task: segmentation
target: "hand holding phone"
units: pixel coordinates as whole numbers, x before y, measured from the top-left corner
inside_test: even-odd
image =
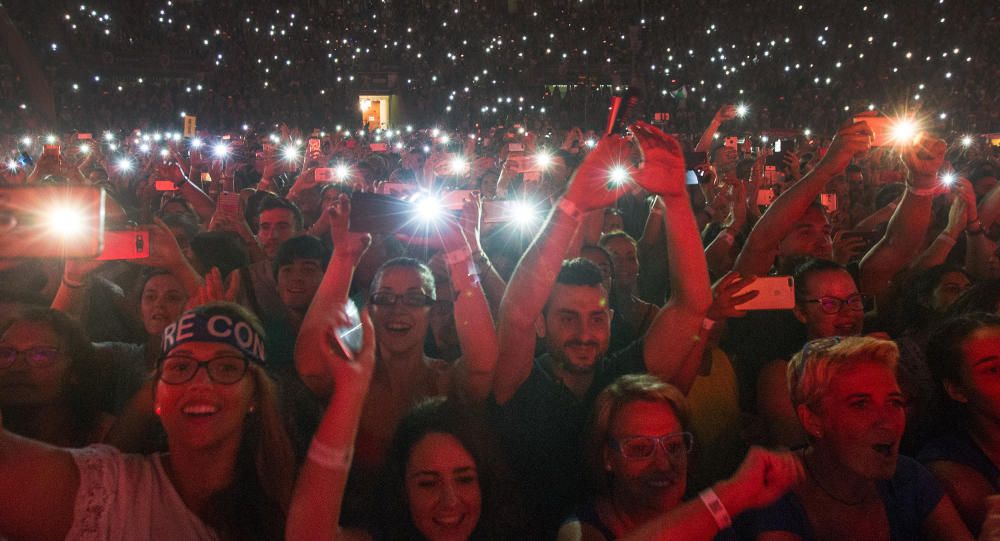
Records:
[[[757,277],[753,282],[738,293],[756,292],[758,294],[734,306],[735,310],[789,310],[795,307],[794,284],[794,279],[790,276]]]

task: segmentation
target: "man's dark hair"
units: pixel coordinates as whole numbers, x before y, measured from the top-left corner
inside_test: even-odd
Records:
[[[304,226],[304,221],[302,213],[297,205],[286,199],[273,196],[261,199],[257,207],[257,211],[254,222],[258,222],[260,216],[264,211],[278,209],[284,209],[292,212],[294,219],[296,230],[302,230]]]
[[[300,235],[288,239],[281,244],[272,263],[272,271],[276,280],[280,267],[292,264],[296,259],[310,259],[319,261],[322,269],[325,270],[332,255],[319,238],[309,235]]]
[[[826,271],[841,271],[848,272],[845,267],[835,262],[824,259],[811,258],[797,267],[794,273],[794,283],[796,304],[804,302],[808,294],[806,289],[808,280],[815,274]]]
[[[199,233],[192,238],[190,243],[191,249],[195,256],[196,271],[203,275],[209,272],[212,267],[218,267],[224,279],[231,271],[250,265],[250,258],[245,245],[236,233],[229,231],[210,231]]]
[[[575,259],[564,261],[556,280],[556,283],[565,285],[597,287],[602,285],[603,281],[600,269],[592,262],[583,258],[577,257]]]

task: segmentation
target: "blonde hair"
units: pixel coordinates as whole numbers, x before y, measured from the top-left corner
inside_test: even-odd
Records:
[[[675,387],[654,376],[647,374],[623,375],[607,387],[596,397],[587,436],[586,463],[588,476],[595,490],[603,493],[610,489],[611,477],[604,467],[604,448],[609,443],[612,423],[620,410],[628,404],[640,401],[668,404],[678,419],[683,431],[688,429],[689,412],[683,393]]]
[[[787,367],[787,378],[790,397],[794,407],[804,404],[814,411],[822,399],[832,379],[843,369],[851,365],[866,362],[881,364],[895,372],[899,357],[899,349],[895,342],[868,337],[831,337],[813,340],[807,343],[804,348],[793,356]]]

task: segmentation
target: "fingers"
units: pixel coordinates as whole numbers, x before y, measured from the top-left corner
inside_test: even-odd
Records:
[[[360,312],[360,319],[362,327],[363,337],[363,345],[357,357],[358,361],[366,364],[370,364],[374,363],[375,351],[375,336],[373,324],[367,306]]]
[[[238,292],[240,288],[240,274],[238,270],[232,270],[228,277],[229,284],[225,294],[225,300],[230,301],[235,301]]]

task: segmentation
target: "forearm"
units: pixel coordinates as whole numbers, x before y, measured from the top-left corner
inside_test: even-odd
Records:
[[[357,262],[357,258],[348,254],[337,255],[336,249],[321,283],[308,309],[300,329],[295,346],[295,362],[297,371],[305,384],[316,394],[321,397],[329,396],[333,384],[332,377],[319,349],[329,347],[329,338],[325,332],[333,326],[332,321],[335,316],[334,309],[346,305],[350,285]]]
[[[215,210],[215,205],[212,199],[204,192],[190,181],[182,183],[178,188],[182,197],[192,205],[202,222],[207,224],[210,221]]]
[[[471,261],[467,259],[450,265],[451,282],[456,295],[454,302],[454,320],[462,355],[461,367],[463,374],[463,394],[474,402],[481,402],[487,398],[492,388],[493,376],[499,354],[499,345],[492,315],[483,290],[476,275],[468,272]]]
[[[473,254],[473,260],[480,278],[481,286],[489,303],[491,314],[498,315],[500,304],[506,289],[506,283],[493,266],[486,253],[481,250]]]
[[[930,221],[933,195],[917,195],[907,190],[889,223],[885,237],[874,246],[863,258],[860,265],[860,289],[868,294],[877,296],[886,291],[893,276],[917,255],[923,244]]]
[[[955,232],[946,230],[939,234],[926,250],[912,262],[910,268],[916,270],[924,270],[945,263],[949,254],[955,245],[960,232]]]
[[[72,282],[67,282],[65,275],[49,308],[80,318],[86,304],[87,292],[89,289],[89,283],[87,278]]]
[[[642,235],[637,241],[638,247],[650,247],[662,245],[663,240],[664,228],[663,211],[655,207],[650,211],[646,221]],[[697,229],[697,222],[695,226]]]
[[[603,209],[588,212],[584,216],[583,221],[576,235],[581,235],[581,243],[573,243],[579,246],[595,246],[599,244],[602,234],[604,218],[604,213]]]
[[[705,258],[710,275],[718,277],[723,275],[733,268],[733,259],[732,255],[734,239],[732,238],[733,234],[728,228],[721,231],[705,249]]]
[[[182,260],[170,265],[167,269],[182,285],[189,298],[196,298],[203,283],[203,279],[185,258],[181,256]]]
[[[711,148],[714,136],[722,122],[720,118],[716,114],[700,138],[694,150],[696,152],[708,152]]]
[[[891,203],[876,211],[867,217],[861,220],[855,225],[854,229],[860,231],[871,232],[877,230],[879,226],[889,221],[897,207],[897,203]]]
[[[712,298],[707,266],[699,233],[689,201],[686,197],[664,198],[666,207],[664,228],[667,248],[671,293],[667,306],[682,307],[691,312],[699,314],[699,322],[710,306]]]
[[[339,526],[339,517],[351,462],[351,455],[364,401],[363,393],[338,391],[331,400],[313,438],[309,455],[299,473],[289,510],[286,526],[286,539],[292,540],[309,539],[336,539]],[[328,461],[331,456],[342,460]]]
[[[720,531],[720,527],[704,502],[700,498],[686,501],[660,517],[650,521],[635,529],[626,536],[618,539],[622,541],[647,541],[653,539],[660,541],[677,540],[682,541],[711,540]],[[717,483],[713,487],[723,505],[730,516],[735,516],[742,512],[742,505],[736,503],[730,495],[730,491],[727,487],[728,482]]]

